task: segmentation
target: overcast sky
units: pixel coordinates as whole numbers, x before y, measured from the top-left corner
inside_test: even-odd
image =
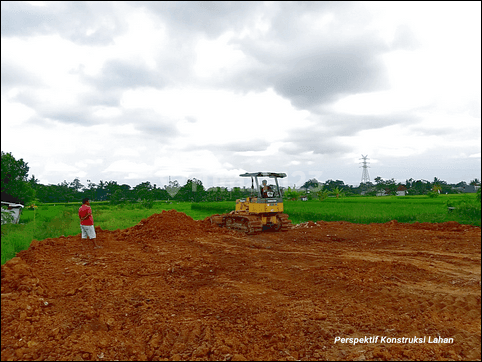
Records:
[[[206,187],[248,185],[238,174],[257,171],[286,172],[289,177],[282,184],[300,187],[308,178],[342,180],[347,184],[358,185],[361,180],[360,155],[368,155],[370,180],[378,176],[403,182],[408,178],[433,180],[434,176],[453,183],[481,178],[481,2],[306,2],[35,2],[1,2],[1,149],[27,161],[32,174],[44,184],[55,184],[78,177],[82,183],[114,180],[134,186],[146,180],[161,187],[176,178],[182,186],[190,177],[200,179]]]

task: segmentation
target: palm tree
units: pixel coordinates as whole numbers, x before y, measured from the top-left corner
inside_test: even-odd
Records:
[[[432,189],[433,192],[440,193],[442,189],[443,188],[439,185],[434,185]]]

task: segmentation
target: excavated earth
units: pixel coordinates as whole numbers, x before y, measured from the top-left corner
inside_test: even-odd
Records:
[[[156,214],[125,230],[107,231],[97,227],[98,241],[104,248],[95,250],[90,245],[82,244],[80,235],[33,242],[31,246],[1,267],[1,360],[481,360],[481,228],[450,222],[439,224],[403,224],[393,221],[389,223],[364,225],[345,222],[310,222],[296,226],[286,232],[269,232],[251,236],[212,225],[208,220],[197,221],[174,210]],[[353,343],[362,338],[364,343]]]

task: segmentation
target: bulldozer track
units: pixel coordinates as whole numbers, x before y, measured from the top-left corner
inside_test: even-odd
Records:
[[[283,213],[283,214],[276,215],[281,222],[281,226],[279,230],[279,231],[283,232],[291,229],[292,223],[291,225],[291,220],[288,219],[289,216],[288,215]]]
[[[227,214],[229,215],[222,215],[222,225],[220,225],[228,228],[242,231],[249,235],[255,234],[262,231],[262,224],[258,217],[250,215],[239,215],[231,214],[233,215]]]

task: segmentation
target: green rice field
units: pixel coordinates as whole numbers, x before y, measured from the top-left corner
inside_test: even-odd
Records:
[[[346,221],[356,223],[384,223],[393,220],[400,222],[435,222],[456,221],[463,224],[481,225],[480,205],[476,203],[475,194],[459,194],[455,195],[441,195],[435,199],[427,196],[406,196],[366,197],[328,198],[322,201],[317,200],[303,201],[284,201],[284,212],[288,214],[293,223],[299,223],[309,221]],[[211,213],[223,213],[234,209],[235,202],[218,202],[216,203],[200,203],[191,205],[193,209],[211,211]],[[449,211],[449,207],[454,207],[453,211]]]
[[[285,210],[294,224],[309,221],[346,221],[356,223],[382,223],[394,220],[401,222],[425,222],[438,223],[448,221],[456,221],[463,224],[481,226],[481,207],[474,194],[454,194],[430,198],[426,196],[410,196],[362,197],[328,198],[322,201],[317,200],[303,201],[284,201]],[[81,203],[42,204],[36,210],[24,209],[18,225],[7,224],[1,226],[2,237],[1,264],[14,257],[16,253],[29,247],[32,240],[39,240],[80,234],[80,230],[77,212]],[[125,229],[136,225],[139,221],[163,210],[175,209],[188,215],[197,220],[205,218],[213,214],[219,214],[234,210],[235,201],[189,203],[170,203],[159,201],[151,208],[146,208],[139,204],[111,205],[106,202],[91,202],[95,224],[105,230]],[[455,208],[449,212],[449,207]]]

